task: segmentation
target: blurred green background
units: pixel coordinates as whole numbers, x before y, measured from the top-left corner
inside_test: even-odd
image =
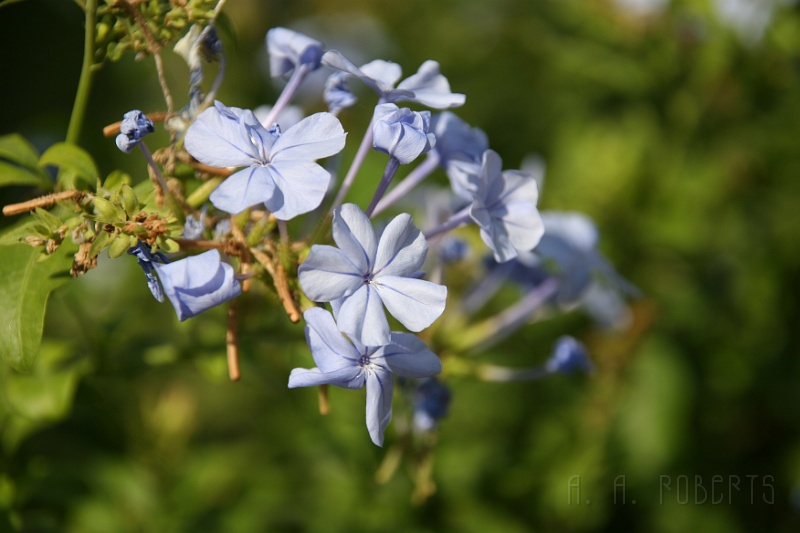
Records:
[[[278,89],[269,81],[263,36],[271,26],[290,26],[341,50],[359,64],[378,57],[400,63],[408,76],[426,59],[438,60],[454,91],[468,95],[459,117],[485,130],[508,168],[518,168],[525,157],[537,153],[548,165],[541,207],[586,212],[602,230],[601,250],[642,292],[627,331],[597,332],[585,317],[573,316],[528,329],[478,358],[486,362],[523,366],[545,360],[555,335],[570,331],[588,344],[598,369],[592,376],[558,376],[539,382],[500,384],[457,378],[447,380],[453,394],[450,416],[441,423],[433,461],[405,456],[393,476],[376,476],[397,451],[392,426],[384,450],[371,445],[364,426],[362,394],[331,390],[332,414],[319,417],[314,390],[286,390],[289,368],[311,365],[300,327],[290,326],[276,303],[260,292],[242,300],[242,382],[226,381],[224,311],[216,309],[180,325],[169,306],[155,304],[133,260],[111,260],[52,295],[38,367],[29,377],[1,368],[0,531],[138,532],[205,531],[520,531],[798,531],[800,527],[800,308],[800,10],[794,2],[505,0],[287,1],[229,0],[221,30],[230,68],[218,99],[245,109],[274,101]],[[83,17],[72,1],[32,0],[0,8],[0,133],[21,132],[41,149],[64,138],[82,60]],[[101,129],[134,107],[151,112],[164,109],[152,63],[128,56],[98,72],[81,144],[97,158],[102,174],[121,167],[144,180],[141,157],[121,155]],[[351,156],[374,103],[367,97],[343,117]],[[165,51],[173,93],[181,98],[189,75],[180,59]],[[2,190],[3,204],[24,199],[29,190]],[[425,470],[431,468],[436,491],[423,499]],[[310,100],[308,111],[321,110],[320,101]]]

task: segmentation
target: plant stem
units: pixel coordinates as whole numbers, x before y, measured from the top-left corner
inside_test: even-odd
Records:
[[[395,157],[390,157],[384,172],[384,174],[368,207],[365,212],[366,216],[371,218],[374,211],[379,201],[380,201],[399,167],[400,163]]]
[[[95,40],[96,18],[97,0],[86,0],[85,8],[85,32],[83,58],[80,77],[66,136],[66,143],[78,144],[89,97],[94,71],[94,55],[95,51],[94,44]]]

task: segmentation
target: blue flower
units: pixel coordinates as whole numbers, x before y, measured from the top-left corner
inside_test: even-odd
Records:
[[[453,191],[460,197],[466,200],[472,200],[470,177],[478,174],[484,152],[489,148],[487,136],[481,129],[471,127],[452,112],[445,111],[432,116],[431,121],[431,129],[436,137],[436,144],[433,149],[439,157],[439,166],[444,168],[450,180]]]
[[[537,209],[538,189],[535,179],[530,175],[520,171],[510,170],[502,171],[502,161],[497,153],[486,149],[480,170],[474,181],[473,200],[470,215],[480,228],[480,233],[483,240],[493,251],[497,262],[504,262],[517,257],[519,251],[531,250],[538,244],[544,232],[544,225]]]
[[[119,149],[126,153],[130,153],[133,149],[141,140],[146,135],[155,131],[153,122],[148,118],[140,110],[133,110],[124,114],[120,127],[120,133],[116,138],[116,143]]]
[[[190,256],[168,264],[153,264],[163,287],[164,292],[172,304],[180,321],[190,318],[212,307],[216,306],[241,294],[241,286],[235,278],[233,269],[229,264],[222,262],[219,252],[214,249],[195,256]]]
[[[226,106],[217,101],[214,106],[203,111],[189,128],[185,141],[186,150],[199,161],[215,167],[248,167],[227,178],[210,196],[210,201],[218,208],[234,215],[261,202],[280,220],[288,220],[300,214],[308,212],[319,206],[327,190],[331,178],[330,173],[313,161],[338,153],[344,146],[346,135],[339,121],[332,114],[323,112],[309,116],[285,131],[282,135],[277,132],[272,133],[263,127],[251,111]]]
[[[357,99],[353,93],[348,89],[347,80],[349,75],[341,71],[335,71],[325,80],[323,91],[323,98],[327,105],[330,112],[337,113],[343,109],[350,107],[356,103]]]
[[[574,338],[570,336],[562,336],[557,341],[552,354],[545,364],[545,369],[551,373],[589,372],[593,370],[593,365],[588,356],[585,346]]]
[[[410,214],[400,214],[392,220],[378,239],[367,216],[355,204],[345,204],[334,210],[333,237],[339,248],[326,245],[313,245],[307,258],[299,267],[298,274],[300,285],[309,299],[320,302],[332,302],[338,310],[338,327],[349,336],[367,346],[380,346],[389,342],[390,334],[389,326],[383,306],[410,331],[420,331],[427,327],[443,313],[447,292],[447,287],[416,278],[426,256],[428,247],[424,236],[413,224]]]
[[[548,211],[541,214],[546,233],[534,251],[535,255],[542,260],[555,264],[561,281],[561,286],[558,297],[562,304],[574,304],[583,299],[590,288],[596,281],[601,280],[619,292],[634,295],[638,294],[638,290],[618,274],[598,249],[599,233],[592,220],[585,215],[575,212]]]
[[[283,27],[277,27],[269,30],[266,37],[266,41],[270,60],[270,73],[272,77],[284,77],[290,75],[296,67],[301,66],[309,72],[320,68],[323,51],[323,44],[305,35]]]
[[[168,261],[165,255],[160,252],[152,253],[150,247],[140,241],[137,245],[128,249],[127,253],[136,256],[138,264],[144,271],[147,279],[147,283],[153,297],[159,302],[163,302],[164,296],[161,286],[154,272],[154,264],[159,263],[167,263]]]
[[[382,104],[401,101],[415,102],[437,109],[444,109],[463,105],[465,101],[465,95],[457,93],[452,93],[447,79],[440,72],[438,63],[430,60],[423,63],[417,73],[402,81],[395,87],[402,74],[402,68],[395,63],[379,60],[375,60],[360,67],[356,66],[336,50],[329,50],[322,57],[322,64],[356,77],[378,94]]]
[[[365,346],[354,339],[349,340],[340,333],[330,313],[320,308],[312,308],[303,313],[306,323],[305,334],[317,367],[310,369],[295,368],[290,374],[288,386],[293,388],[328,384],[349,389],[360,389],[366,385],[367,400],[366,409],[366,424],[373,443],[382,447],[385,429],[392,417],[393,373],[408,378],[428,377],[441,372],[441,361],[416,336],[406,333],[392,332],[388,342],[380,346]]]
[[[373,144],[374,148],[385,153],[398,160],[400,164],[408,164],[424,153],[430,150],[436,141],[434,134],[430,132],[430,112],[426,111],[418,112],[413,111],[408,108],[399,108],[394,104],[389,103],[376,106],[373,115]]]
[[[413,425],[415,430],[419,432],[428,432],[435,429],[438,421],[447,415],[448,410],[451,398],[450,390],[435,377],[431,377],[426,379],[422,379],[414,392],[413,401],[414,408],[413,415]]]

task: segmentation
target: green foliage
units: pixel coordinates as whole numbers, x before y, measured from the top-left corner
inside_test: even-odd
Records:
[[[0,322],[2,329],[0,336],[0,352],[5,363],[20,372],[29,372],[33,367],[34,360],[39,351],[43,330],[45,308],[51,292],[66,281],[74,249],[69,246],[63,246],[50,257],[43,259],[41,251],[24,245],[2,246],[2,261],[0,261],[0,301],[5,302],[0,308]]]
[[[0,137],[0,187],[15,185],[32,185],[47,188],[52,187],[50,177],[38,167],[39,156],[34,147],[19,134],[10,134]]]
[[[237,38],[220,99],[248,108],[269,101],[275,89],[254,73],[268,27],[308,24],[337,47],[344,33],[374,44],[367,57],[396,60],[408,75],[425,59],[437,59],[453,88],[469,97],[457,114],[485,131],[510,167],[535,152],[548,163],[541,196],[544,208],[585,211],[598,221],[605,253],[646,295],[633,306],[631,327],[623,332],[596,331],[577,313],[537,324],[485,353],[443,361],[454,400],[430,457],[401,436],[408,413],[399,399],[385,450],[370,446],[363,427],[363,396],[331,389],[331,414],[318,417],[316,391],[286,390],[286,369],[311,363],[300,326],[289,324],[272,293],[259,288],[239,299],[242,382],[226,382],[224,314],[220,309],[178,325],[169,307],[155,303],[134,260],[105,258],[123,252],[138,230],[122,231],[139,211],[158,213],[150,182],[130,156],[119,155],[98,132],[127,108],[163,108],[163,98],[147,65],[111,64],[92,96],[94,132],[83,147],[98,158],[92,171],[74,151],[54,161],[82,187],[98,191],[97,200],[35,213],[0,233],[0,322],[17,333],[0,336],[0,354],[31,373],[23,376],[6,366],[0,372],[0,415],[4,453],[0,461],[0,530],[76,531],[720,531],[796,531],[800,527],[795,496],[800,479],[800,432],[795,407],[800,401],[799,291],[800,247],[797,118],[800,114],[800,17],[796,7],[782,8],[760,42],[746,45],[715,14],[712,2],[672,1],[663,13],[642,17],[615,9],[616,2],[424,1],[383,3],[306,1],[277,3],[238,0],[225,5]],[[542,361],[553,338],[566,329],[578,332],[588,344],[598,371],[587,379],[563,376],[547,381],[501,385],[471,380],[473,364],[487,362],[520,366]],[[51,301],[40,346],[42,314],[47,296],[70,266],[69,238],[50,257],[18,241],[32,235],[57,242],[60,229],[82,212],[96,218],[80,229],[100,267],[59,290]],[[122,59],[127,51],[148,55],[147,42],[129,15],[108,3],[98,25],[98,59]],[[18,136],[0,137],[0,183],[51,188],[36,150]],[[659,500],[660,476],[709,483],[721,475],[728,491],[720,504]],[[147,27],[164,47],[182,33],[167,23],[167,2],[143,2],[138,10],[159,23]],[[341,120],[354,132],[370,117],[367,98]],[[756,488],[772,475],[774,501],[749,491],[747,475],[758,475]],[[201,182],[187,202],[197,209],[219,179]],[[31,45],[7,55],[28,70],[37,47]],[[18,85],[8,86],[12,100],[33,110],[48,103],[27,100]],[[580,500],[568,499],[572,476],[581,480]],[[512,295],[502,295],[485,313],[500,311]],[[7,23],[23,3],[1,12],[0,25]],[[201,20],[213,6],[206,2],[194,16]],[[457,337],[464,327],[434,334]],[[381,174],[368,162],[366,176]],[[738,475],[740,491],[728,490]],[[180,78],[184,64],[168,73]],[[354,194],[369,195],[370,183]],[[47,108],[56,117],[70,111]],[[444,185],[443,172],[430,179]],[[170,236],[180,228],[169,220]]]
[[[97,10],[98,18],[95,43],[96,49],[95,61],[101,63],[106,60],[119,61],[126,52],[133,52],[139,57],[156,53],[162,48],[174,43],[195,23],[207,23],[213,15],[217,0],[190,0],[178,3],[169,0],[129,1],[106,0]]]
[[[48,148],[42,155],[37,164],[41,167],[52,165],[59,168],[58,186],[63,189],[84,189],[88,186],[94,186],[98,177],[98,172],[92,157],[84,150],[74,144],[66,143],[56,143]]]

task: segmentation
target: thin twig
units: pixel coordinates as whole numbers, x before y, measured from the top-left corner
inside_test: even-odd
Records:
[[[318,393],[318,402],[320,415],[327,416],[330,412],[330,405],[328,395],[328,384],[324,384],[319,386]]]
[[[31,211],[37,208],[47,208],[51,207],[60,201],[71,200],[79,201],[92,194],[79,190],[68,190],[55,193],[44,196],[24,202],[4,206],[2,211],[4,216],[12,216]]]
[[[275,288],[279,298],[291,322],[295,323],[299,322],[301,318],[301,314],[297,306],[291,293],[285,271],[282,265],[278,262],[273,262],[272,258],[266,253],[254,247],[249,249],[256,259],[267,271],[272,276]]]
[[[238,381],[240,378],[240,374],[238,358],[238,350],[237,327],[238,323],[236,309],[235,305],[232,302],[228,309],[228,325],[226,335],[226,349],[230,381]]]
[[[248,275],[251,269],[252,261],[250,252],[248,248],[245,235],[236,223],[231,223],[231,231],[241,253],[240,258],[241,274]],[[249,276],[242,281],[242,288],[243,292],[249,292],[251,285],[251,280]]]

